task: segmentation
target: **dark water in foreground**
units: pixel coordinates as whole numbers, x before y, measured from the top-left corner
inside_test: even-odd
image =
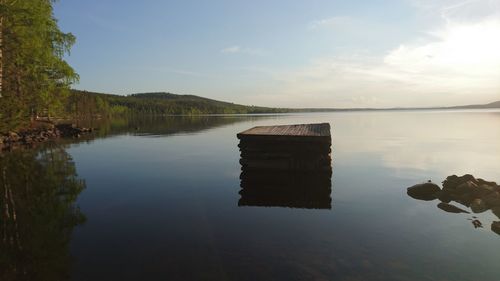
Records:
[[[491,222],[500,220],[490,211],[478,214],[453,214],[437,209],[438,201],[419,201],[406,196],[406,187],[429,180],[439,183],[450,175],[467,173],[492,181],[500,182],[500,111],[419,111],[413,112],[358,112],[260,116],[247,116],[117,120],[102,127],[97,138],[71,143],[48,145],[44,148],[6,153],[0,159],[1,219],[0,280],[388,280],[500,280],[500,236],[489,229]],[[264,196],[253,198],[253,206],[240,206],[240,169],[236,133],[257,125],[308,123],[329,121],[332,126],[333,170],[331,193],[315,195],[312,208],[297,208],[287,194],[271,198]],[[475,228],[471,222],[474,215],[484,227]]]

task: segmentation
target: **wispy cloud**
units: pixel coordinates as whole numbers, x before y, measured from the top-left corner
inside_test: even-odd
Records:
[[[315,20],[310,23],[309,24],[309,28],[312,29],[317,29],[325,27],[334,28],[340,28],[344,27],[353,23],[353,19],[349,17],[345,16],[334,16],[336,17],[327,18],[325,19]]]
[[[261,49],[249,48],[242,47],[238,45],[234,45],[222,49],[221,52],[221,53],[230,54],[240,54],[255,55],[260,56],[265,55],[265,52],[262,50]]]
[[[223,53],[237,53],[241,51],[241,47],[239,46],[232,46],[224,48],[220,51]]]

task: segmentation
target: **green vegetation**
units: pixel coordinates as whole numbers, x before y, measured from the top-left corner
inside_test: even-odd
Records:
[[[263,113],[277,113],[290,112],[290,109],[271,108],[252,106],[247,106],[214,100],[193,95],[179,95],[168,93],[151,93],[135,94],[127,96],[112,95],[73,90],[69,99],[67,106],[67,112],[72,112],[74,116],[78,118],[92,116],[113,116],[127,114],[175,115],[223,114],[240,114]]]
[[[64,55],[68,53],[76,38],[71,34],[60,31],[53,15],[53,0],[0,0],[0,96],[0,130],[4,131],[18,128],[27,124],[29,120],[38,115],[52,116],[62,114],[71,83],[78,81],[78,76],[64,59]]]

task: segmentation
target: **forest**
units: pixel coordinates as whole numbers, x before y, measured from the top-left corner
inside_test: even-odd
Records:
[[[278,113],[289,112],[290,109],[272,108],[253,106],[247,106],[214,100],[193,95],[178,95],[170,93],[144,93],[125,96],[106,94],[75,90],[71,90],[65,108],[66,114],[77,118],[96,117],[110,117],[127,114],[178,115],[221,114],[241,114],[264,113]]]

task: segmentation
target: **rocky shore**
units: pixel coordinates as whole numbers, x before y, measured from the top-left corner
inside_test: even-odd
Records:
[[[429,201],[438,199],[441,202],[436,206],[441,210],[452,213],[482,213],[489,210],[500,219],[500,186],[494,182],[487,181],[468,174],[461,176],[452,175],[446,178],[443,182],[442,188],[431,182],[424,183],[415,185],[411,187],[407,188],[407,194],[414,199]],[[491,230],[500,235],[500,221],[494,221],[491,226]],[[455,202],[466,208],[470,208],[469,212],[450,203]],[[477,218],[473,223],[475,227],[483,227]]]
[[[33,147],[44,142],[61,138],[79,138],[84,135],[92,133],[95,130],[91,128],[80,128],[72,124],[48,124],[42,127],[24,130],[17,132],[10,132],[6,134],[0,134],[0,151],[6,151],[21,147]]]

